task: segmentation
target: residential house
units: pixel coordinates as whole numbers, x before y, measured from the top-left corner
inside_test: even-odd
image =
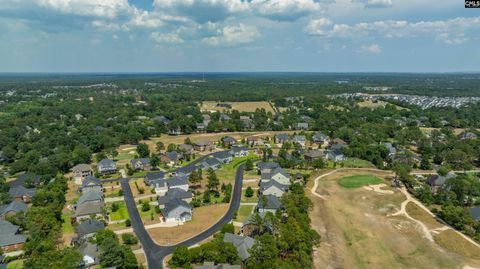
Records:
[[[247,144],[247,145],[252,146],[260,146],[264,145],[264,139],[260,137],[256,136],[250,136],[246,138]]]
[[[103,193],[96,191],[89,191],[82,194],[77,203],[74,207],[75,211],[73,218],[78,222],[82,220],[90,218],[92,216],[99,218],[103,218],[103,214],[104,202]]]
[[[87,268],[91,269],[96,268],[99,263],[100,250],[97,244],[96,244],[89,242],[85,242],[81,247],[80,245],[79,251],[83,256],[82,261],[80,265],[80,268]]]
[[[154,116],[156,117],[152,118],[153,121],[160,122],[166,125],[167,125],[172,121],[164,116]]]
[[[308,130],[309,126],[309,124],[305,122],[300,122],[296,124],[295,129],[300,130]]]
[[[137,159],[133,159],[130,161],[131,167],[135,170],[151,170],[150,159],[151,158],[135,158]]]
[[[168,132],[168,134],[173,136],[180,135],[183,133],[181,129],[179,128],[171,128]]]
[[[9,252],[18,250],[22,249],[23,245],[26,241],[26,236],[19,234],[19,226],[13,224],[9,222],[4,220],[0,220],[0,249],[4,252]]]
[[[171,200],[165,204],[163,209],[162,210],[162,214],[164,218],[164,221],[168,223],[175,222],[183,222],[190,221],[192,218],[192,207],[186,202],[182,200],[176,199],[172,199],[174,200]]]
[[[244,125],[246,129],[255,129],[255,123],[254,125],[252,118],[251,120],[250,116],[240,116],[240,120]]]
[[[348,144],[345,141],[339,138],[336,138],[332,140],[332,145],[340,145],[345,146]]]
[[[271,181],[261,182],[259,191],[261,195],[273,195],[277,197],[282,197],[284,193],[288,191],[289,187],[290,186],[281,184],[274,180],[269,180]]]
[[[73,176],[74,179],[80,179],[80,180],[88,176],[91,176],[93,173],[92,165],[90,164],[77,164],[72,168]]]
[[[102,159],[97,165],[97,170],[100,174],[104,174],[115,173],[117,170],[116,163],[112,160],[106,159]]]
[[[309,150],[305,153],[304,154],[304,159],[307,161],[313,161],[320,158],[323,158],[324,156],[323,152],[319,151],[321,150],[317,150],[311,149],[313,150]]]
[[[155,181],[163,179],[166,177],[167,173],[162,171],[157,171],[153,172],[148,172],[145,177],[144,180],[146,185],[151,186],[153,185]]]
[[[345,146],[341,144],[336,144],[332,145],[326,155],[326,158],[331,161],[336,162],[343,161],[347,159],[345,155],[343,153],[343,148],[345,148]]]
[[[32,198],[36,191],[36,189],[34,188],[25,188],[24,186],[20,185],[21,186],[11,187],[10,188],[8,192],[11,198],[15,200],[16,201],[22,201],[26,203],[27,203],[31,202]]]
[[[269,173],[262,173],[261,176],[261,182],[268,182],[272,180],[273,180],[283,185],[291,185],[291,181],[290,183],[291,178],[289,174],[282,168],[279,167],[274,169]]]
[[[177,169],[176,170],[174,173],[177,175],[189,176],[192,172],[196,170],[201,169],[200,165],[198,166],[195,164],[191,163],[189,164],[184,166]]]
[[[475,207],[471,208],[470,207],[469,212],[470,214],[473,219],[477,221],[480,221],[480,206]]]
[[[196,123],[196,128],[197,132],[204,132],[206,130],[207,126],[203,123]]]
[[[204,151],[210,151],[214,149],[214,146],[212,142],[210,141],[205,140],[203,141],[199,141],[194,143],[194,145],[193,145],[195,150],[203,152]]]
[[[15,200],[10,203],[6,205],[0,205],[0,220],[5,220],[7,217],[15,215],[20,212],[24,212],[23,213],[27,212],[28,206],[22,201],[15,201]]]
[[[285,133],[283,133],[275,135],[274,139],[276,144],[282,144],[286,142],[290,141],[290,137],[289,135]]]
[[[227,243],[232,243],[237,250],[238,256],[243,260],[245,260],[250,257],[250,253],[249,251],[253,246],[255,244],[255,240],[252,238],[247,236],[243,236],[237,235],[230,233],[225,233],[224,236],[223,241]]]
[[[211,168],[211,169],[216,170],[220,168],[222,164],[218,159],[211,156],[211,157],[205,159],[201,164],[204,170],[207,170]]]
[[[89,191],[96,191],[97,193],[101,193],[103,192],[103,188],[101,180],[93,176],[89,176],[85,178],[82,183],[81,192],[85,193]]]
[[[184,154],[189,155],[193,154],[193,150],[194,150],[193,146],[189,144],[180,144],[179,147],[179,151],[183,153]]]
[[[245,157],[249,155],[248,149],[242,146],[232,146],[230,153],[235,157]]]
[[[293,138],[293,143],[301,145],[303,147],[305,147],[306,143],[306,137],[303,135],[295,135]]]
[[[162,179],[154,181],[155,191],[156,195],[162,196],[166,194],[168,190],[174,189],[176,188],[181,189],[187,192],[189,188],[187,176],[174,176],[174,177]]]
[[[27,172],[20,175],[16,178],[16,180],[9,182],[10,187],[24,186],[29,187],[37,186],[39,185],[41,181],[41,177],[38,175],[28,172]]]
[[[320,132],[316,132],[312,137],[312,141],[315,143],[319,144],[321,146],[327,144],[330,140],[330,138],[321,132],[319,131]]]
[[[93,237],[97,231],[98,231],[105,228],[105,224],[101,221],[94,219],[87,219],[79,224],[79,225],[75,227],[75,231],[77,235],[77,240],[85,241],[86,240]]]
[[[430,187],[433,193],[435,193],[439,190],[438,189],[442,187],[448,179],[455,178],[456,176],[456,174],[452,172],[449,172],[446,176],[436,175],[434,175],[428,178],[427,183]]]
[[[188,203],[192,201],[193,194],[189,191],[185,191],[184,189],[176,188],[172,188],[166,192],[164,196],[159,196],[158,199],[158,204],[159,208],[164,208],[166,204],[175,199],[182,200]]]
[[[215,158],[220,162],[224,164],[230,163],[233,159],[232,154],[228,151],[220,151],[222,152],[217,152],[211,155]]]
[[[231,120],[231,117],[229,115],[222,113],[219,118],[220,121],[223,122]]]
[[[282,208],[282,204],[279,198],[273,195],[263,195],[259,197],[259,200],[257,204],[257,209],[259,213],[265,213],[270,212],[274,214],[276,213],[276,211],[281,209]]]
[[[169,151],[171,152],[166,152],[160,156],[160,160],[161,162],[166,164],[172,166],[176,164],[182,160],[184,158],[182,154],[176,151]]]
[[[233,145],[237,143],[237,140],[234,138],[230,136],[226,136],[222,138],[221,139],[222,143],[227,147],[233,146]]]
[[[278,163],[272,162],[258,162],[257,165],[257,169],[261,174],[268,173],[272,172],[273,170],[278,168],[280,167]]]
[[[225,264],[224,263],[220,264],[216,264],[213,262],[204,262],[203,265],[193,265],[193,269],[241,269],[241,265],[237,265]]]
[[[387,148],[389,152],[388,157],[390,157],[390,158],[396,155],[397,154],[397,150],[393,145],[392,143],[388,142],[387,143],[383,143],[383,145]]]

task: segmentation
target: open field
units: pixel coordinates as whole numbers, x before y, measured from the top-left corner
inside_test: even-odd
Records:
[[[309,180],[307,193],[314,205],[311,212],[312,226],[322,237],[320,247],[315,250],[314,257],[315,268],[440,268],[462,268],[466,265],[473,267],[480,267],[480,259],[465,255],[461,256],[445,246],[452,248],[469,248],[460,253],[474,253],[480,250],[461,237],[442,236],[445,231],[439,233],[440,237],[434,236],[437,242],[444,240],[441,244],[426,238],[425,232],[418,223],[408,218],[403,214],[391,215],[400,211],[402,202],[406,200],[405,195],[397,190],[387,186],[383,187],[384,190],[393,190],[393,194],[381,193],[364,188],[348,189],[342,187],[336,182],[345,177],[370,174],[380,178],[391,176],[389,172],[357,169],[337,172],[319,179],[316,191],[323,198],[313,195],[310,191],[314,184],[315,175]],[[435,227],[435,219],[427,213],[408,205],[407,211],[412,213],[412,217],[426,224],[428,229],[442,227],[440,223]]]
[[[370,108],[383,108],[387,105],[389,104],[392,105],[391,103],[383,101],[378,101],[374,102],[369,100],[367,100],[358,103],[359,107]],[[400,110],[407,110],[406,108],[398,106],[399,105],[394,105],[396,108]]]
[[[232,105],[232,110],[236,110],[242,112],[255,112],[257,108],[260,109],[264,108],[266,112],[270,112],[274,113],[273,109],[269,103],[265,101],[260,101],[258,102],[227,102],[227,103]],[[220,111],[230,110],[223,107],[218,107],[216,106],[218,102],[214,101],[204,101],[201,105],[201,110],[204,111]]]
[[[356,176],[352,176],[344,177],[339,180],[338,179],[339,186],[340,185],[345,188],[358,188],[364,186],[383,183],[383,180],[373,175],[354,175]]]
[[[178,243],[196,235],[207,229],[207,228],[211,226],[225,214],[230,204],[216,204],[214,205],[205,206],[193,209],[193,217],[192,221],[188,222],[183,225],[165,228],[165,227],[149,229],[148,232],[155,242],[161,245],[169,245]]]
[[[440,233],[434,237],[435,241],[446,249],[450,251],[459,255],[463,255],[469,258],[480,260],[480,250],[464,239],[459,235],[452,230],[447,230]]]

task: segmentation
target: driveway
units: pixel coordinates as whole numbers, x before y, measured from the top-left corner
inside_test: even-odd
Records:
[[[179,246],[186,246],[188,247],[197,244],[213,235],[216,232],[225,224],[230,222],[233,218],[234,213],[239,209],[242,191],[242,184],[245,165],[241,164],[237,170],[230,206],[226,214],[216,223],[206,230],[199,234],[178,244],[171,246],[165,246],[157,245],[148,234],[138,212],[127,178],[121,179],[121,184],[124,194],[125,200],[133,229],[144,249],[148,264],[148,268],[155,269],[163,269],[163,259],[167,256],[172,253],[175,248]],[[197,159],[194,165],[201,160]],[[202,159],[210,155],[200,158]]]

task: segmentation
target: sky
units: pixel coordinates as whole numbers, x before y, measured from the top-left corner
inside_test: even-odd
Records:
[[[250,72],[254,71],[287,72],[480,72],[480,9],[465,9],[462,0],[96,0],[0,0],[0,72]]]

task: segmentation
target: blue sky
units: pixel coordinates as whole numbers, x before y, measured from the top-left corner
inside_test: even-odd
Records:
[[[464,9],[462,0],[216,0],[2,0],[0,6],[0,72],[114,72],[241,71],[376,72],[441,72],[480,71],[480,9]]]

